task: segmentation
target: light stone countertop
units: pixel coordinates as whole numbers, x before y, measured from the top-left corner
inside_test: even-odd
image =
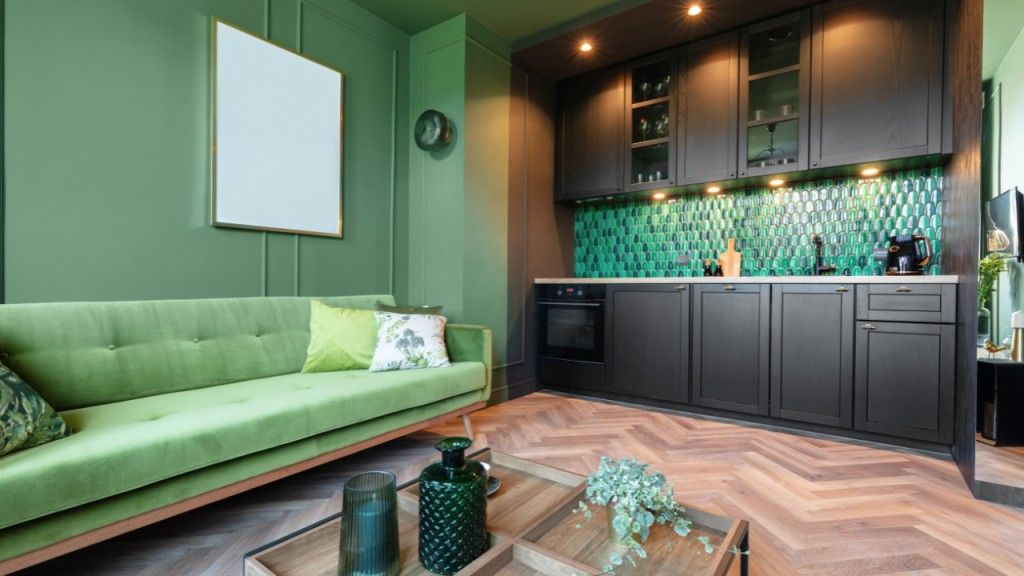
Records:
[[[873,276],[845,276],[826,275],[822,276],[787,276],[765,277],[677,277],[643,278],[535,278],[535,284],[652,284],[663,283],[686,284],[885,284],[903,285],[908,284],[958,284],[958,276],[952,275]]]

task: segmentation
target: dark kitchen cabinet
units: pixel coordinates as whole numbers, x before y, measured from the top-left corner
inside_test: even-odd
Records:
[[[940,153],[942,147],[944,44],[944,2],[935,0],[838,0],[815,7],[813,14],[811,89],[811,149],[812,167],[828,167]]]
[[[610,355],[608,391],[633,397],[683,403],[688,402],[689,386],[689,327],[690,291],[687,285],[654,285],[616,285],[608,287]]]
[[[741,177],[766,175],[808,169],[808,163],[811,60],[810,11],[804,10],[744,28],[740,35],[739,119],[739,173]]]
[[[680,49],[677,94],[679,118],[676,170],[676,181],[683,185],[721,181],[736,178],[737,162],[739,76],[739,36],[736,31],[687,45]]]
[[[780,284],[772,287],[771,351],[772,360],[771,395],[771,415],[778,418],[845,428],[852,428],[854,357],[854,291],[848,285]]]
[[[702,406],[762,415],[769,415],[769,359],[770,286],[766,284],[698,284],[693,286],[693,349],[692,403]]]
[[[567,200],[614,194],[622,191],[624,167],[625,131],[625,95],[624,72],[620,66],[565,81],[560,89],[560,113],[558,137],[559,153],[559,200]]]
[[[631,63],[626,70],[626,95],[628,104],[625,155],[627,163],[625,189],[630,192],[668,187],[675,184],[677,122],[675,88],[677,67],[675,50],[669,52],[650,56]]]
[[[954,415],[955,326],[950,324],[925,324],[886,322],[858,322],[856,332],[855,396],[854,429],[905,438],[948,444],[952,442]]]
[[[637,285],[623,284],[608,287],[610,354],[608,373],[608,392],[639,398],[684,403],[689,400],[689,370],[690,294],[688,285]]]

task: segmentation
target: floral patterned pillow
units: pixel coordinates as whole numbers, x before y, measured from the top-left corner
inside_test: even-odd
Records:
[[[382,371],[442,367],[450,365],[444,338],[446,322],[445,316],[418,314],[403,314],[377,311],[375,315],[378,326],[377,343],[369,371]]]
[[[17,450],[31,447],[67,436],[72,432],[64,421],[42,397],[16,374],[4,365],[0,363],[0,455]]]

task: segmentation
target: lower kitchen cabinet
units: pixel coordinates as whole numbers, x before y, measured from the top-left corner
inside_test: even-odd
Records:
[[[845,428],[852,428],[854,353],[854,291],[847,285],[781,284],[772,287],[771,352],[772,362],[771,397],[771,417]]]
[[[948,324],[927,324],[888,322],[858,322],[856,333],[855,398],[854,427],[858,430],[912,439],[949,444],[952,440],[954,421],[955,326]]]
[[[609,304],[610,320],[607,324],[610,353],[607,388],[609,392],[641,398],[684,403],[688,401],[689,389],[689,287],[685,285],[614,285],[608,287],[607,297]]]
[[[766,284],[693,284],[693,360],[692,403],[701,406],[761,415],[769,415],[769,359],[770,286]]]

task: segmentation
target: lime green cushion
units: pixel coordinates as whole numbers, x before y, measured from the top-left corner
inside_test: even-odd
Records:
[[[19,304],[0,305],[0,360],[18,374],[58,411],[301,371],[305,359],[309,336],[310,298],[276,297],[157,301]],[[378,300],[393,303],[393,297],[385,295],[322,298],[329,305],[372,310]]]
[[[484,389],[374,419],[205,468],[125,493],[4,529],[0,529],[0,561],[49,545],[82,533],[202,494],[206,492],[339,449],[469,405],[487,398]],[[285,533],[267,536],[267,540]]]
[[[301,371],[306,373],[364,369],[369,367],[373,357],[377,336],[377,323],[373,311],[330,306],[312,299],[309,320],[310,339],[305,362]]]
[[[0,456],[13,451],[32,447],[67,436],[71,431],[63,420],[39,394],[7,367],[0,363]]]
[[[0,528],[126,492],[195,470],[369,420],[486,388],[488,366],[478,361],[453,364],[450,368],[380,373],[353,371],[306,374],[297,373],[136,399],[64,412],[62,416],[78,433],[60,441],[5,455],[0,462],[0,483],[4,493],[20,495],[0,505]]]

